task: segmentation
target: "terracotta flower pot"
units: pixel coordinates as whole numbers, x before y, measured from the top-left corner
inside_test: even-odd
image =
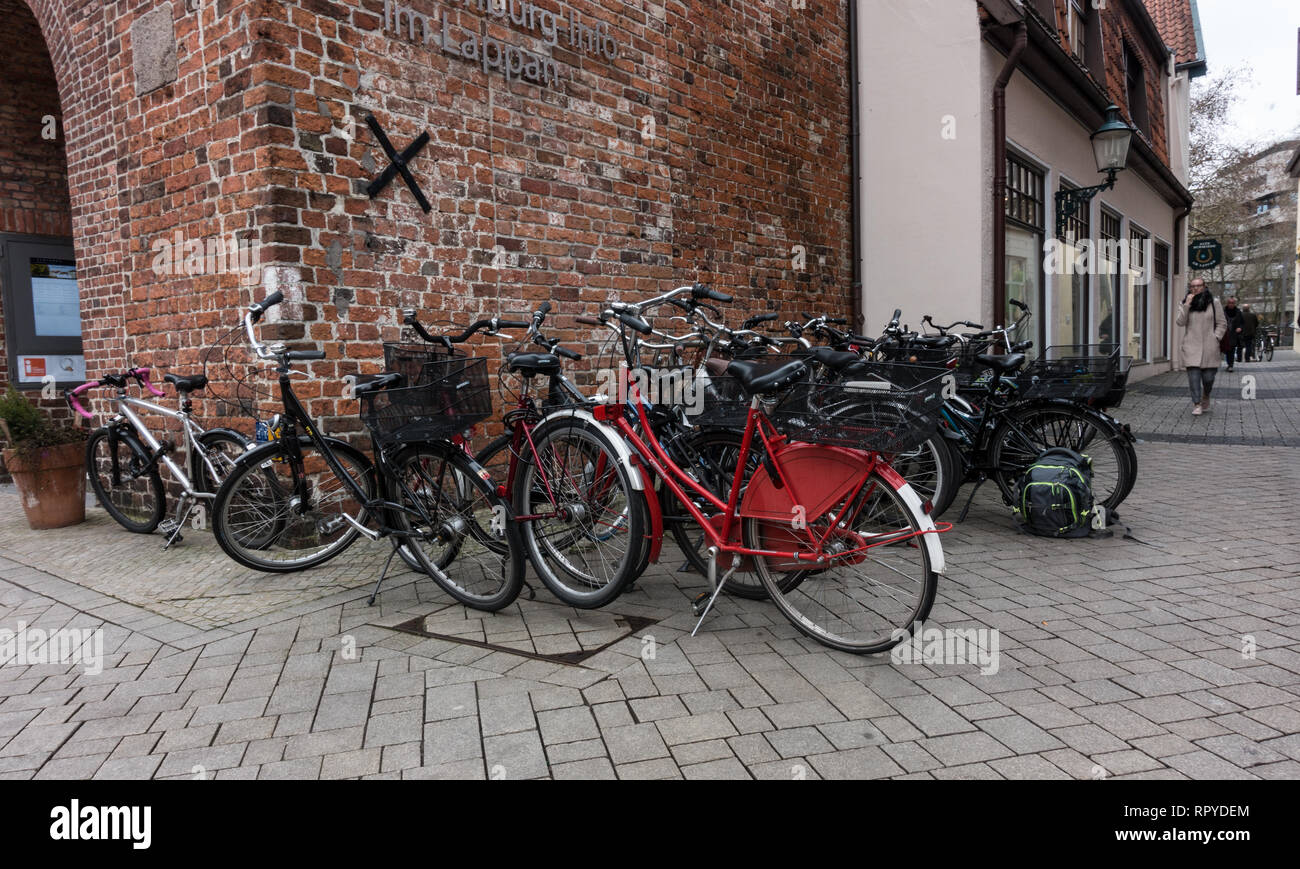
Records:
[[[3,450],[3,459],[18,488],[29,525],[34,530],[52,529],[77,524],[85,520],[85,443],[75,442],[46,448],[22,458],[11,449]]]

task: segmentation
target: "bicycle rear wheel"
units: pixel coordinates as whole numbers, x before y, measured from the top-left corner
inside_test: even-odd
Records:
[[[344,516],[364,525],[369,515],[352,491],[332,470],[323,453],[307,437],[300,440],[301,465],[291,460],[292,450],[277,440],[248,453],[219,489],[213,507],[213,533],[222,549],[241,565],[266,572],[290,572],[318,565],[340,554],[354,542],[360,532]],[[328,445],[345,472],[372,501],[377,489],[374,467],[365,455],[344,442],[328,439]]]
[[[1053,447],[1066,447],[1089,457],[1093,468],[1092,488],[1095,502],[1110,511],[1115,511],[1132,489],[1137,469],[1129,461],[1130,446],[1122,432],[1100,414],[1065,402],[1027,403],[1010,409],[1003,416],[991,439],[989,458],[994,469],[993,477],[1008,504],[1014,502],[1016,481],[1044,450]]]
[[[543,583],[563,602],[576,608],[596,608],[611,602],[637,574],[644,564],[648,516],[643,494],[633,489],[630,477],[608,435],[595,424],[581,418],[560,416],[545,421],[532,432],[535,454],[521,460],[514,484],[513,501],[523,525],[523,539],[528,556]]]
[[[390,499],[414,511],[392,511],[393,526],[412,535],[403,541],[402,547],[452,598],[479,610],[496,611],[514,602],[523,584],[524,556],[522,540],[506,499],[496,493],[494,484],[482,478],[482,468],[452,444],[422,444],[406,448],[393,458],[394,477],[390,485]]]
[[[133,435],[124,431],[114,432],[105,426],[93,432],[86,444],[86,467],[91,486],[99,502],[113,519],[129,531],[136,533],[150,533],[159,525],[166,511],[165,490],[156,465],[148,469],[148,453]]]
[[[859,489],[818,517],[809,519],[807,528],[820,537],[830,532],[826,550],[828,558],[811,571],[805,568],[810,562],[774,556],[755,556],[753,560],[760,579],[775,604],[797,629],[826,646],[855,654],[885,652],[909,636],[913,626],[929,616],[938,586],[927,544],[918,533],[932,526],[921,511],[920,500],[905,482],[895,484],[875,470]],[[810,552],[806,534],[791,529],[790,523],[747,517],[742,526],[747,548]],[[792,584],[787,579],[794,574],[801,580]]]

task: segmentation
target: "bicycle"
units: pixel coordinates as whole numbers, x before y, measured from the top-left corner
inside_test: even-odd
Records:
[[[937,528],[910,487],[871,446],[881,430],[871,412],[881,394],[918,411],[934,398],[933,391],[861,390],[861,418],[838,417],[832,429],[821,425],[808,414],[807,364],[797,359],[766,372],[755,361],[735,360],[725,369],[749,399],[739,461],[725,498],[711,492],[669,456],[653,430],[637,383],[628,382],[632,406],[608,399],[593,410],[594,419],[617,430],[647,470],[666,486],[708,537],[710,591],[696,600],[697,631],[732,574],[747,565],[756,571],[769,597],[799,631],[830,647],[854,653],[882,652],[902,641],[930,612],[944,564]],[[653,331],[640,316],[641,306],[615,302],[596,319],[616,320],[630,369],[636,361],[636,337]],[[744,469],[756,444],[761,445],[761,467],[745,485]],[[892,425],[889,445],[930,432]],[[703,498],[721,518],[717,524],[695,505],[695,498]],[[669,296],[701,292],[699,285],[675,289]],[[649,499],[653,529],[658,529],[656,499]],[[718,557],[729,556],[724,575],[718,576]],[[740,528],[740,542],[732,540],[732,526]],[[638,427],[628,419],[634,412]]]
[[[507,430],[476,453],[476,462],[488,470],[501,493],[508,493],[529,561],[546,587],[563,602],[576,608],[599,608],[618,596],[644,569],[653,553],[647,542],[644,484],[626,445],[592,417],[588,400],[562,372],[560,359],[581,360],[581,356],[539,332],[552,306],[547,301],[535,312],[531,321],[506,323],[501,327],[528,329],[517,351],[506,354],[502,372],[519,377],[518,395],[503,417]],[[403,321],[433,348],[447,345],[448,339],[430,334],[409,309]],[[523,345],[531,340],[546,353],[521,352]],[[546,394],[540,397],[539,380],[547,382]],[[407,355],[419,354],[419,348],[406,348]]]
[[[251,306],[242,320],[246,337],[258,360],[274,362],[283,410],[266,443],[244,454],[218,491],[214,503],[213,532],[221,548],[242,566],[269,572],[295,571],[322,564],[346,551],[361,535],[371,540],[391,537],[393,545],[368,600],[372,606],[395,554],[400,550],[454,599],[477,609],[496,611],[514,601],[523,583],[522,545],[509,516],[509,504],[498,495],[487,474],[456,440],[463,431],[490,413],[484,359],[449,358],[423,365],[413,386],[404,372],[387,372],[358,381],[355,388],[375,460],[347,442],[323,435],[296,395],[290,378],[294,363],[325,359],[322,350],[300,351],[258,341],[254,329],[265,311],[283,300],[279,291]],[[493,319],[471,325],[463,337],[496,327]],[[458,562],[454,578],[450,572],[451,562]]]
[[[1274,355],[1275,341],[1271,333],[1262,327],[1256,335],[1255,344],[1255,359],[1259,361],[1265,361],[1272,362]]]
[[[98,501],[115,521],[133,533],[151,533],[161,525],[165,536],[163,550],[183,540],[181,530],[194,510],[203,511],[200,503],[214,500],[216,491],[249,445],[248,439],[235,430],[224,428],[205,429],[194,420],[192,394],[207,387],[207,377],[164,374],[164,380],[173,385],[181,401],[179,411],[127,394],[131,379],[156,398],[166,394],[151,383],[150,369],[138,367],[119,374],[110,374],[65,392],[65,399],[73,411],[90,421],[95,418],[81,397],[91,389],[109,386],[117,389],[115,414],[89,436],[86,449],[86,464],[89,481]],[[177,448],[170,440],[159,440],[134,410],[155,414],[179,421],[187,450],[184,470],[170,456]],[[166,493],[158,465],[164,465],[182,490],[173,519],[162,522],[166,511]]]

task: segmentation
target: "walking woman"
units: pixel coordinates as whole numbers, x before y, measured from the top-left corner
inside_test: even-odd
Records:
[[[1193,415],[1198,416],[1209,410],[1211,391],[1221,356],[1219,342],[1228,329],[1227,318],[1219,301],[1207,290],[1203,278],[1194,278],[1189,284],[1189,291],[1177,313],[1176,325],[1182,329],[1181,346],[1182,358],[1187,368],[1189,386],[1193,400]]]

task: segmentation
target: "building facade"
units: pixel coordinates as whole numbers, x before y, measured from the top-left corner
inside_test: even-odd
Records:
[[[83,357],[88,375],[138,364],[189,372],[249,301],[277,288],[288,297],[267,334],[329,353],[302,388],[335,431],[355,427],[355,404],[340,399],[345,375],[379,369],[382,341],[398,339],[401,307],[416,307],[437,324],[530,310],[546,298],[570,314],[589,312],[611,297],[645,295],[699,279],[734,293],[746,309],[849,309],[852,265],[848,4],[842,0],[763,0],[714,6],[662,0],[214,0],[0,0],[3,136],[0,152],[0,233],[11,252],[6,277],[6,379],[29,387],[40,381],[35,362],[56,371],[67,357]],[[390,164],[367,115],[400,152],[426,132],[429,142],[408,161],[426,210],[399,176],[372,197],[366,187]],[[79,297],[79,348],[43,341],[57,290]],[[56,286],[46,267],[72,279]]]
[[[899,306],[907,319],[1006,321],[1009,297],[1027,300],[1036,312],[1029,335],[1042,345],[1115,341],[1137,359],[1134,378],[1177,364],[1169,323],[1184,275],[1186,78],[1203,68],[1192,0],[1148,0],[1168,21],[1136,0],[764,0],[701,5],[663,0],[0,0],[0,238],[3,332],[0,379],[30,388],[145,364],[167,371],[193,372],[250,301],[279,288],[289,301],[272,316],[267,335],[328,352],[301,390],[332,431],[356,430],[355,404],[342,398],[347,375],[379,370],[382,342],[400,337],[400,308],[415,307],[436,324],[528,311],[547,298],[568,315],[700,279],[736,295],[738,312],[819,310],[851,315],[870,334]],[[1137,129],[1126,170],[1055,238],[1055,192],[1098,181],[1088,136],[1113,100]],[[1055,250],[1098,250],[1083,273],[1044,270]],[[398,174],[374,187],[392,163],[383,141],[407,155],[413,188]],[[560,337],[586,338],[557,319]]]
[[[1186,281],[1184,217],[1192,199],[1186,190],[1188,78],[1205,71],[1194,2],[1037,0],[963,4],[932,0],[902,3],[877,0],[874,14],[860,20],[858,51],[868,86],[858,94],[865,124],[862,173],[864,276],[863,306],[869,324],[880,324],[903,297],[913,326],[927,313],[940,323],[969,318],[1000,325],[1015,319],[1009,298],[1028,302],[1035,315],[1023,337],[1044,345],[1115,343],[1135,359],[1132,379],[1140,379],[1179,364],[1171,327],[1174,308]],[[1100,183],[1090,139],[1111,102],[1135,129],[1127,166],[1112,189],[1099,192],[1057,233],[1056,192]]]

